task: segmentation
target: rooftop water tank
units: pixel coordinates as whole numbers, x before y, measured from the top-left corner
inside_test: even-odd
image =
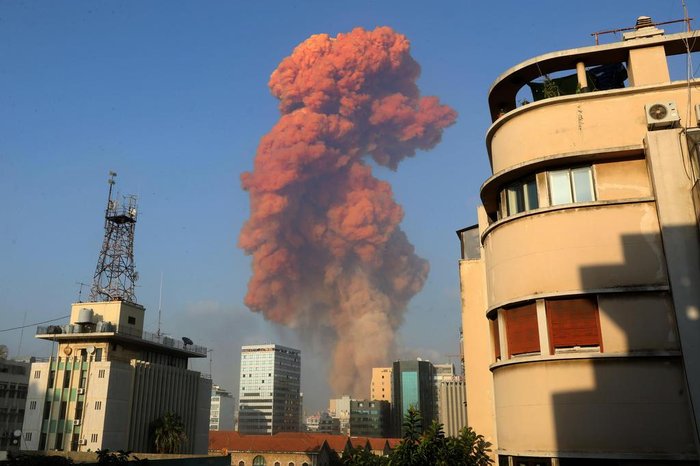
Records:
[[[77,321],[75,322],[80,324],[87,323],[92,323],[93,319],[93,310],[89,308],[82,308],[79,312]]]

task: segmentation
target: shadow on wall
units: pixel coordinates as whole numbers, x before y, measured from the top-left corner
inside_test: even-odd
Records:
[[[561,454],[560,466],[592,464],[590,459],[577,461],[577,451],[591,453],[591,444],[602,457],[613,458],[594,463],[608,465],[697,464],[697,433],[690,395],[697,392],[697,355],[688,356],[688,348],[697,348],[700,331],[697,271],[700,260],[697,256],[698,226],[690,225],[662,229],[662,235],[626,235],[621,238],[624,255],[622,263],[584,267],[580,269],[582,289],[592,291],[583,298],[594,304],[593,309],[599,319],[597,329],[572,329],[553,317],[559,300],[546,300],[550,353],[567,357],[544,363],[553,370],[546,370],[550,391],[557,448]],[[566,347],[566,332],[588,332],[588,347]],[[640,257],[650,257],[650,252],[657,257],[656,264],[640,262]],[[639,457],[649,459],[640,463]],[[574,314],[580,311],[569,307]]]

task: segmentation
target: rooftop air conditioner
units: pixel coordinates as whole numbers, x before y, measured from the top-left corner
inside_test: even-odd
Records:
[[[680,122],[680,117],[674,102],[656,102],[645,105],[646,118],[648,130],[652,130],[672,128],[678,126]]]
[[[83,388],[78,388],[77,390],[77,394],[79,395],[83,395],[85,393],[85,389]]]
[[[73,425],[77,426],[81,424],[81,420],[80,419],[76,419],[73,421]]]
[[[87,445],[87,439],[83,438],[78,440],[78,445]]]

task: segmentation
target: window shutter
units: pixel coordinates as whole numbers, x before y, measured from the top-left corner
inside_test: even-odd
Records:
[[[595,297],[585,297],[587,298],[563,299],[551,299],[546,301],[546,307],[549,330],[550,342],[552,349],[579,346],[601,346],[601,341],[597,301]]]
[[[529,304],[505,310],[508,351],[510,356],[527,353],[535,353],[540,352],[540,347],[536,308],[535,302]]]

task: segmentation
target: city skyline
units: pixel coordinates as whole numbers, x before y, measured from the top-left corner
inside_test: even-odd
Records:
[[[236,393],[236,348],[249,343],[272,341],[303,349],[302,387],[308,407],[321,407],[333,395],[327,387],[325,358],[289,330],[269,324],[241,304],[250,274],[249,260],[236,245],[239,229],[247,214],[247,195],[240,189],[239,174],[250,169],[256,145],[277,119],[277,104],[265,85],[272,70],[300,43],[314,33],[340,34],[358,27],[390,26],[411,40],[411,53],[423,69],[418,83],[424,95],[436,95],[459,112],[456,125],[446,130],[441,145],[408,161],[399,171],[377,170],[378,175],[389,182],[406,213],[402,224],[419,254],[432,264],[424,290],[410,302],[399,335],[399,351],[389,360],[419,356],[437,363],[458,352],[459,300],[455,230],[475,222],[474,208],[479,202],[478,187],[489,171],[482,140],[488,124],[486,94],[491,83],[510,65],[551,50],[551,36],[559,37],[558,49],[592,44],[591,32],[632,25],[636,16],[646,14],[659,21],[681,18],[681,5],[626,1],[604,6],[606,15],[557,4],[559,12],[543,11],[536,16],[527,5],[511,4],[511,14],[504,19],[500,8],[479,5],[469,8],[455,1],[440,8],[395,3],[330,6],[318,3],[307,9],[282,6],[272,13],[263,6],[234,6],[216,2],[207,11],[185,3],[130,6],[76,2],[60,7],[45,3],[3,4],[0,53],[7,58],[0,74],[0,124],[6,137],[0,143],[0,196],[7,201],[5,215],[13,219],[0,227],[0,306],[4,329],[65,316],[78,296],[79,282],[90,283],[102,237],[101,223],[108,170],[116,170],[119,192],[139,194],[141,213],[136,238],[137,301],[146,307],[146,329],[158,327],[159,281],[163,273],[163,330],[173,336],[211,342],[214,381]],[[12,356],[18,353],[46,356],[52,351],[49,343],[34,341],[32,327],[19,331],[0,333]],[[209,373],[208,361],[199,361],[192,369]],[[551,21],[565,12],[573,21]],[[699,8],[691,2],[690,17]],[[484,49],[501,49],[498,55]]]

